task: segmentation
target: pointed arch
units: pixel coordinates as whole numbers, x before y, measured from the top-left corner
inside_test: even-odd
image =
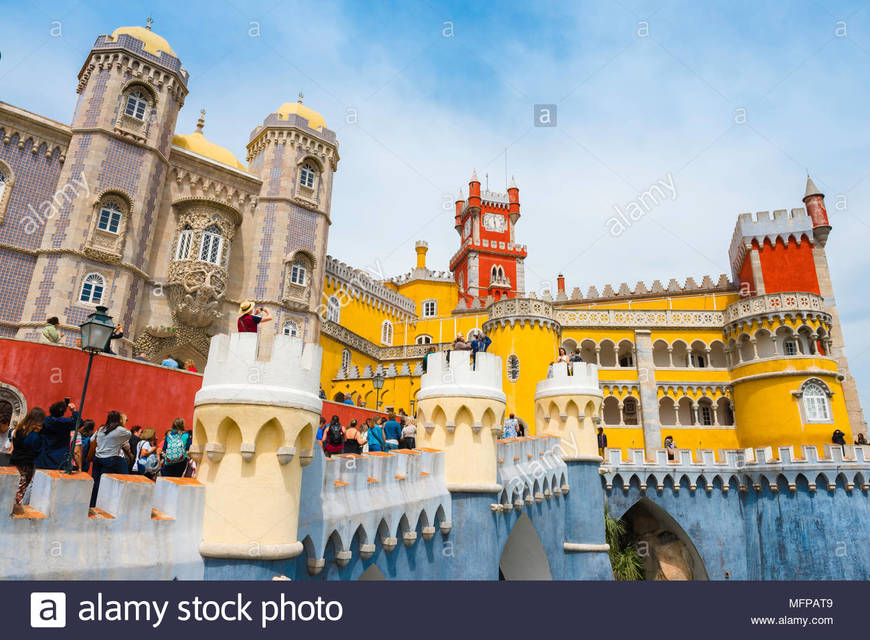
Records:
[[[548,560],[540,538],[529,516],[524,511],[514,524],[503,548],[499,563],[499,569],[500,579],[509,580],[553,580]]]

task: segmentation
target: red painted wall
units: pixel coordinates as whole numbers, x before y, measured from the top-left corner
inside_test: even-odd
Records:
[[[379,418],[387,415],[386,413],[365,408],[324,400],[323,403],[322,416],[329,422],[333,415],[338,415],[341,424],[347,426],[352,418],[356,418],[359,423],[363,422],[369,417]]]
[[[760,249],[760,257],[766,294],[794,291],[801,291],[819,294],[819,286],[812,251],[812,242],[804,235],[799,246],[792,238],[786,246],[781,239],[777,239],[775,245],[771,245],[770,241],[766,239]]]
[[[742,296],[744,292],[748,292],[748,295],[757,295],[754,283],[750,253],[747,252],[742,266],[738,274],[739,280],[739,289]]]
[[[128,427],[136,424],[157,429],[159,434],[169,427],[176,417],[183,417],[189,426],[192,421],[194,395],[203,382],[201,374],[172,369],[128,359],[101,354],[94,358],[83,415],[101,425],[109,410],[118,410],[128,416]],[[76,348],[0,338],[0,382],[13,386],[25,396],[28,408],[39,406],[47,411],[50,404],[69,396],[77,406],[80,401],[88,358],[87,354]]]

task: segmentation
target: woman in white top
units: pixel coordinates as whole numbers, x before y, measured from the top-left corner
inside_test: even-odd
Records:
[[[95,506],[99,488],[100,479],[103,473],[127,474],[129,467],[123,450],[129,451],[129,444],[130,432],[122,426],[122,415],[116,411],[110,411],[107,416],[106,423],[97,430],[91,440],[88,453],[88,459],[93,461],[92,473],[93,477],[93,487],[90,504],[91,508]]]

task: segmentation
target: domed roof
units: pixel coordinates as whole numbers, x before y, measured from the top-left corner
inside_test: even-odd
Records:
[[[204,124],[204,118],[205,112],[203,109],[197,125],[197,129],[193,134],[182,135],[178,134],[173,136],[173,145],[180,147],[197,154],[216,161],[236,169],[247,171],[246,167],[242,165],[231,151],[207,140],[202,131]]]
[[[117,40],[118,34],[125,34],[144,42],[144,50],[149,53],[159,56],[160,51],[165,52],[177,58],[178,57],[165,39],[151,31],[150,27],[130,26],[117,28],[111,35],[112,41]]]
[[[287,120],[289,115],[297,115],[307,119],[310,128],[316,130],[320,130],[326,127],[325,120],[321,114],[306,106],[302,102],[302,95],[300,92],[298,101],[294,103],[284,103],[277,111],[280,118]]]

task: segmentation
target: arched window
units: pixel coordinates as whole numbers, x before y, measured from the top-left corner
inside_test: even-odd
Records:
[[[300,172],[300,185],[307,188],[313,188],[314,183],[317,171],[313,164],[309,162],[305,162],[302,166]]]
[[[804,413],[807,421],[820,422],[829,422],[831,419],[831,414],[828,394],[824,388],[819,384],[815,382],[806,382],[802,388],[802,397],[804,409]]]
[[[98,305],[102,302],[105,285],[105,280],[100,274],[94,273],[90,273],[83,279],[79,297],[80,302]]]
[[[299,333],[298,324],[294,321],[285,321],[282,327],[282,331],[283,335],[288,336],[295,337],[299,337]]]
[[[507,363],[507,377],[510,382],[516,382],[520,374],[520,361],[517,355],[513,354],[508,356]]]
[[[341,306],[340,302],[335,295],[329,297],[327,302],[326,319],[331,322],[338,323],[340,322]]]
[[[211,225],[203,231],[200,249],[199,260],[215,264],[220,264],[223,241],[220,229],[215,225]]]
[[[351,365],[351,352],[347,349],[343,349],[341,356],[341,369],[347,370]]]
[[[193,242],[193,231],[189,225],[183,228],[179,235],[175,257],[176,260],[186,260],[190,258],[191,247]]]
[[[423,334],[417,336],[415,340],[415,344],[420,345],[427,345],[432,343],[432,337],[429,335]]]
[[[464,292],[465,288],[464,283],[464,277],[462,273],[460,273],[459,272],[457,281],[460,292]]]
[[[423,301],[422,306],[422,317],[426,318],[437,317],[437,301],[432,299]]]
[[[382,331],[381,340],[382,344],[388,345],[392,345],[393,337],[393,327],[392,323],[388,320],[384,320],[382,324]]]
[[[290,271],[290,283],[300,286],[305,286],[307,279],[307,269],[305,264],[300,261],[295,261],[291,264]]]
[[[98,229],[112,233],[117,234],[119,230],[121,221],[122,213],[120,206],[113,202],[107,202],[101,205],[97,226]]]
[[[149,102],[145,94],[139,90],[133,90],[127,97],[124,113],[139,120],[143,120]]]

